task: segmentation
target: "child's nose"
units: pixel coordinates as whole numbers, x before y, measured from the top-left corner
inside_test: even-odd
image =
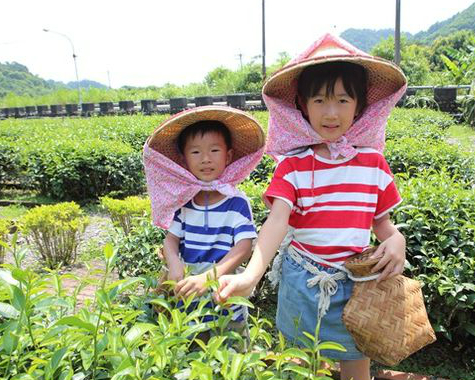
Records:
[[[325,109],[325,113],[324,115],[329,118],[333,118],[337,116],[337,108],[335,104],[329,102],[326,106]]]

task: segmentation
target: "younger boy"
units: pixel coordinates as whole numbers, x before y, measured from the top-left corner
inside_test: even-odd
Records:
[[[200,297],[206,293],[206,283],[208,279],[235,272],[240,265],[250,257],[252,241],[256,236],[250,205],[246,197],[234,187],[252,171],[261,158],[265,139],[262,129],[256,121],[244,112],[227,107],[210,106],[192,109],[179,114],[162,124],[147,142],[144,149],[144,158],[148,187],[152,202],[152,214],[155,224],[168,229],[163,248],[163,255],[168,268],[168,279],[177,281],[174,293],[185,298],[193,294]],[[232,325],[238,328],[245,325],[248,310],[236,305],[233,309]],[[185,277],[185,266],[189,267],[190,276]],[[210,321],[213,317],[205,317],[204,321]]]

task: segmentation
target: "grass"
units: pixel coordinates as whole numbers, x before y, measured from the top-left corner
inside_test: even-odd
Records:
[[[475,152],[475,129],[470,127],[466,124],[457,124],[452,126],[447,130],[449,139],[453,139],[457,141],[457,142],[462,148],[464,150],[471,152]]]
[[[443,338],[438,337],[436,342],[422,349],[403,361],[397,366],[391,369],[398,371],[415,373],[427,375],[453,380],[475,380],[475,349],[473,345],[465,348],[459,347],[448,341]],[[373,363],[373,368],[382,369],[386,369],[377,363]]]
[[[2,188],[0,191],[0,200],[6,200],[30,202],[41,204],[53,204],[58,203],[58,200],[44,196],[40,195],[38,192],[29,190],[12,188]]]
[[[0,218],[12,220],[16,220],[28,211],[28,208],[18,205],[12,205],[8,206],[0,206]]]

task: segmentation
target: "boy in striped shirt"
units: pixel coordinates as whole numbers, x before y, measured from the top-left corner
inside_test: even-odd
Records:
[[[239,266],[250,257],[252,240],[257,236],[249,201],[244,194],[234,188],[255,166],[261,157],[264,143],[264,135],[258,123],[248,115],[243,112],[226,107],[200,107],[180,114],[165,123],[152,138],[148,145],[158,151],[165,151],[161,161],[170,158],[187,172],[173,173],[166,178],[162,176],[159,180],[168,184],[159,195],[161,199],[154,199],[152,194],[152,211],[164,208],[163,194],[168,193],[177,195],[172,222],[165,226],[168,230],[163,246],[163,255],[168,271],[167,279],[177,281],[174,290],[177,296],[186,298],[192,295],[198,297],[192,304],[191,310],[207,292],[207,281],[224,274],[235,273]],[[247,330],[247,309],[242,306],[231,306],[233,313],[230,327],[244,334]],[[168,152],[155,144],[153,138],[158,134],[161,145],[176,147],[176,151]],[[149,190],[154,187],[149,172],[147,177]],[[201,321],[206,322],[213,320],[213,316],[207,315]],[[190,180],[189,186],[180,188],[180,183]],[[159,219],[157,224],[164,226],[163,219]],[[182,196],[182,192],[191,189],[195,189]],[[189,276],[185,276],[185,267],[188,267]],[[161,141],[165,138],[169,138],[168,143]]]

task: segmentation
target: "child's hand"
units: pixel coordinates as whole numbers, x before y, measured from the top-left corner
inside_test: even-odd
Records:
[[[225,302],[229,297],[234,296],[242,296],[246,297],[251,294],[255,286],[254,282],[243,273],[242,274],[232,275],[224,275],[219,278],[219,286],[218,290],[214,295],[216,302]]]
[[[177,296],[185,297],[186,298],[194,294],[198,297],[204,294],[207,290],[206,284],[207,280],[206,272],[201,274],[187,277],[178,282],[175,287],[175,292]]]
[[[380,276],[378,277],[377,282],[393,277],[402,273],[404,268],[405,258],[405,250],[406,244],[405,239],[402,234],[397,231],[391,235],[391,236],[381,243],[376,251],[372,254],[370,258],[377,258],[381,257],[381,260],[376,264],[372,270],[373,273],[378,271],[384,268]]]

